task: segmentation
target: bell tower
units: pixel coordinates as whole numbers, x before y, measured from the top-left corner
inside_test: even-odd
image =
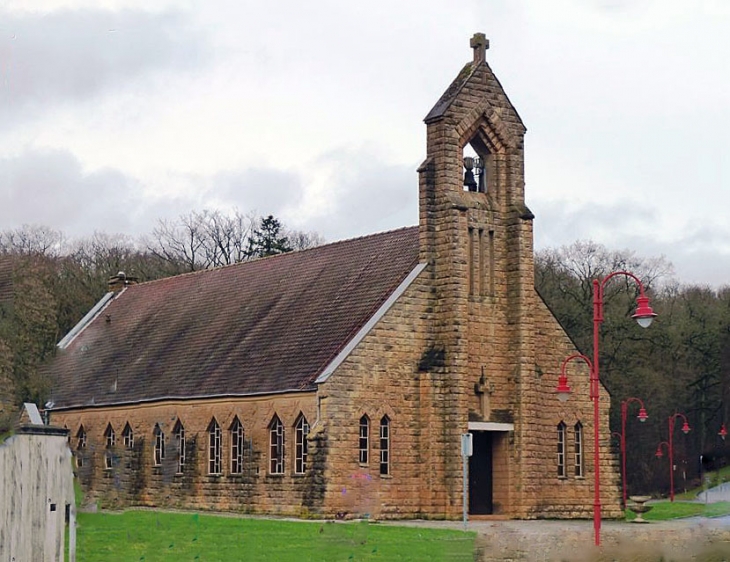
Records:
[[[502,447],[502,457],[495,456],[495,466],[515,466],[521,437],[520,416],[534,399],[535,354],[533,310],[535,305],[532,214],[525,204],[524,159],[525,126],[485,59],[489,42],[483,33],[476,33],[469,42],[474,54],[425,118],[427,129],[427,155],[419,170],[419,227],[421,263],[427,263],[434,300],[433,346],[444,351],[444,371],[438,384],[447,389],[440,400],[444,414],[454,426],[444,428],[454,439],[474,427],[503,429],[504,433],[489,436],[496,452]],[[501,498],[501,502],[513,505],[516,498]],[[503,469],[516,477],[514,469]]]

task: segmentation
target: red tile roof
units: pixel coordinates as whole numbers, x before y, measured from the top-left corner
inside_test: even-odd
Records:
[[[409,274],[418,263],[418,228],[412,227],[210,270],[182,275],[128,287],[97,315],[65,349],[60,349],[48,368],[56,378],[52,398],[57,408],[219,395],[239,395],[313,389],[315,379]]]

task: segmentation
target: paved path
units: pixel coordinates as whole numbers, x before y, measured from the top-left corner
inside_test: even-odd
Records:
[[[603,521],[601,531],[601,547],[594,546],[593,521],[557,520],[541,520],[469,521],[466,529],[478,532],[476,560],[487,562],[500,560],[525,561],[558,561],[575,562],[602,561],[700,561],[730,561],[730,516],[714,518],[695,517],[671,521],[636,524],[620,521]],[[730,482],[698,494],[697,501],[711,503],[730,500]],[[449,521],[428,521],[414,522],[398,521],[402,525],[424,525],[443,528],[464,529],[463,522]]]
[[[716,487],[709,489],[698,494],[697,500],[702,502],[713,503],[721,501],[730,501],[730,482],[727,482]]]
[[[594,546],[593,521],[563,521],[549,520],[526,521],[518,520],[496,521],[469,521],[467,528],[478,533],[476,560],[486,562],[507,560],[514,561],[556,561],[577,562],[600,561],[649,561],[730,560],[730,517],[709,519],[700,517],[642,524],[634,524],[623,521],[603,521],[602,526],[602,544],[601,548]],[[463,523],[457,522],[415,521],[411,522],[399,521],[397,525],[420,525],[445,528],[464,529]]]

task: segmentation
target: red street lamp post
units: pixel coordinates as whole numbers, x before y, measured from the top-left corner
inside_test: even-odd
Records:
[[[642,400],[633,396],[621,402],[621,433],[613,432],[620,440],[620,448],[622,460],[622,477],[623,507],[626,508],[627,492],[626,450],[626,426],[628,414],[628,407],[631,402],[638,402],[640,405],[639,413],[637,419],[643,423],[649,418]]]
[[[604,289],[608,281],[614,277],[620,275],[633,279],[639,288],[636,311],[632,316],[642,328],[649,327],[656,315],[651,308],[642,283],[635,275],[627,271],[618,271],[609,274],[601,280],[593,279],[593,362],[581,354],[574,354],[564,361],[561,369],[561,373],[556,391],[561,402],[567,400],[571,390],[568,385],[565,370],[566,363],[571,359],[579,358],[588,364],[590,371],[590,397],[593,402],[594,412],[594,496],[593,512],[595,545],[600,545],[601,510],[600,493],[599,425],[600,418],[599,411],[599,392],[600,388],[599,369],[599,341],[600,327],[604,320],[603,313]]]
[[[669,439],[668,443],[664,441],[659,443],[655,455],[658,459],[663,456],[661,446],[666,444],[669,456],[670,480],[670,501],[674,502],[674,463],[673,459],[674,455],[673,442],[673,435],[675,427],[675,422],[677,417],[682,417],[684,421],[681,431],[686,435],[691,429],[688,423],[687,417],[681,413],[676,413],[669,417]]]

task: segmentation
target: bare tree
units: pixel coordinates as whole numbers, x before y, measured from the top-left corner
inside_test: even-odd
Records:
[[[312,248],[324,244],[325,240],[319,233],[312,231],[309,232],[297,230],[289,230],[285,229],[284,233],[288,240],[289,244],[293,250],[302,250]]]
[[[321,244],[324,239],[316,233],[287,230],[271,215],[265,218],[259,218],[252,213],[244,214],[236,210],[228,215],[217,210],[205,210],[201,212],[193,211],[173,221],[160,220],[152,235],[144,244],[151,254],[171,264],[175,264],[182,271],[191,271],[233,264],[273,253],[309,248]],[[276,252],[263,247],[275,242]],[[275,231],[269,232],[271,225],[276,226]]]
[[[24,225],[19,228],[0,232],[0,253],[27,255],[41,255],[51,257],[62,255],[65,250],[66,241],[62,232],[40,225]]]
[[[230,215],[225,215],[218,211],[204,211],[201,215],[202,222],[205,225],[208,243],[206,249],[211,258],[211,266],[228,265],[248,260],[251,256],[249,250],[249,241],[252,235],[256,219],[255,215],[251,214],[245,215],[237,211]]]

